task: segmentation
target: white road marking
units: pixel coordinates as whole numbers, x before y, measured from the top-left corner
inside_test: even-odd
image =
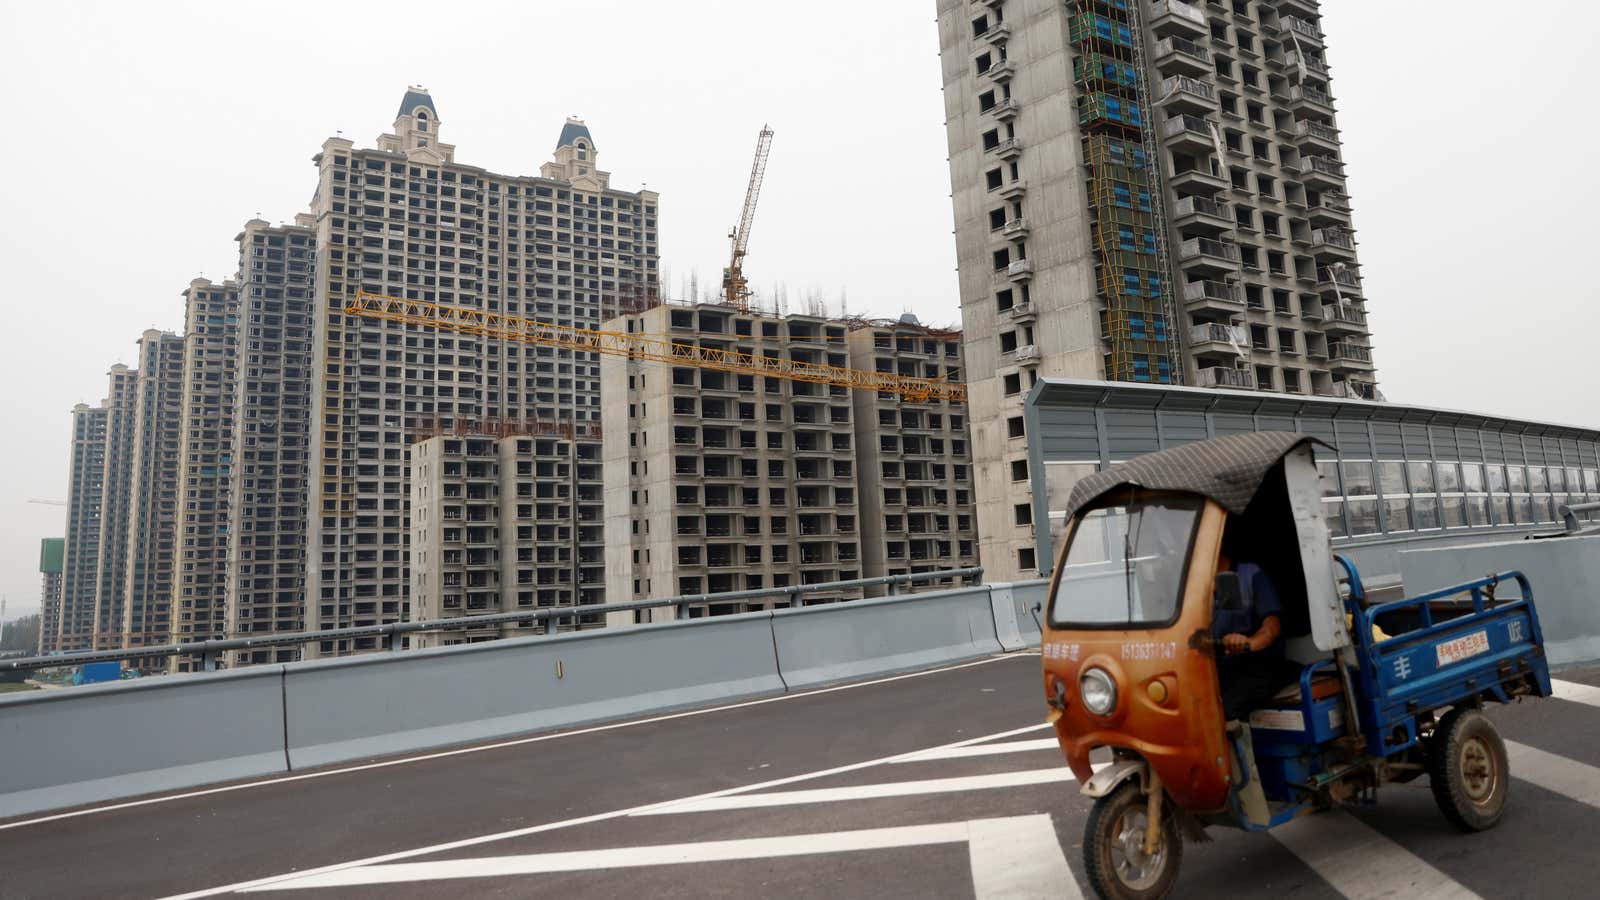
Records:
[[[1514,778],[1523,780],[1581,803],[1600,808],[1600,769],[1565,757],[1512,741],[1506,741],[1510,775]]]
[[[971,791],[1073,781],[1076,777],[1065,767],[936,779],[882,783],[770,793],[740,794],[691,800],[652,807],[634,815],[663,815],[736,809],[744,809]]]
[[[970,833],[968,844],[975,900],[1081,900],[1083,895],[1076,879],[1069,868],[1050,816],[1041,814],[999,819],[976,820],[968,823]]]
[[[0,824],[0,831],[95,814],[243,790],[402,765],[662,722],[871,686],[971,667],[1019,657],[1040,655],[1037,651],[1011,653],[955,665],[861,682],[695,710],[539,735],[352,766],[270,778],[255,781],[109,804]]]
[[[1048,750],[1060,751],[1060,743],[1055,737],[1042,739],[997,743],[955,748],[946,748],[927,751],[904,758],[894,760],[897,764],[1026,752]]]
[[[321,867],[301,872],[250,880],[169,897],[165,900],[187,900],[246,890],[276,883],[286,879],[301,878],[325,872],[371,865],[437,853],[571,827],[640,814],[649,810],[678,803],[718,797],[779,786],[859,770],[893,762],[899,758],[932,749],[943,749],[1000,740],[1052,727],[1047,723],[1039,723],[988,735],[982,735],[933,748],[927,748],[738,787],[668,801],[584,816],[379,855]]]
[[[245,890],[251,892],[291,889],[339,887],[463,878],[540,874],[618,868],[759,859],[963,842],[969,838],[967,823],[952,823],[772,837],[478,858],[442,860],[357,867],[286,880]]]
[[[1558,679],[1552,679],[1553,697],[1564,700],[1581,703],[1592,706],[1600,707],[1600,687]]]
[[[1372,828],[1345,812],[1303,816],[1268,832],[1314,870],[1335,889],[1354,900],[1403,896],[1411,900],[1481,900],[1478,895]]]

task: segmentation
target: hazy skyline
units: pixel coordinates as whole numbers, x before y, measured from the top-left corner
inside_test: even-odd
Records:
[[[843,293],[852,312],[960,322],[933,0],[859,4],[840,17],[733,2],[548,2],[534,3],[280,4],[264,8],[228,3],[71,3],[8,7],[0,16],[0,87],[6,133],[0,157],[8,172],[0,263],[9,279],[11,347],[0,359],[12,439],[0,446],[0,584],[13,618],[38,606],[37,539],[64,534],[64,509],[27,504],[28,498],[65,499],[71,405],[100,401],[111,363],[136,363],[136,341],[144,328],[180,329],[183,290],[196,275],[222,281],[237,268],[234,236],[252,215],[283,222],[305,208],[316,178],[309,158],[336,132],[366,147],[389,126],[407,84],[429,87],[458,161],[504,173],[532,175],[549,156],[566,115],[584,116],[615,185],[661,192],[661,263],[675,297],[692,271],[705,291],[719,279],[758,129],[768,123],[777,132],[746,269],[760,291],[786,283],[791,307],[818,291],[834,312]],[[1600,10],[1559,2],[1533,71],[1508,79],[1502,23],[1481,5],[1327,0],[1324,19],[1381,385],[1389,400],[1600,427],[1600,368],[1556,338],[1572,331],[1587,338],[1597,320],[1585,217],[1600,192],[1579,170],[1534,171],[1536,154],[1582,159],[1597,128],[1576,114],[1581,71]],[[1546,134],[1572,135],[1553,155]]]

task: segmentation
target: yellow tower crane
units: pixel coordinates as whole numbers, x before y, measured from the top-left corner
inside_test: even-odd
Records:
[[[739,224],[730,232],[731,250],[730,265],[723,270],[723,285],[724,302],[740,311],[748,311],[751,292],[743,272],[743,261],[748,249],[749,236],[762,184],[774,131],[764,125],[759,135]]]
[[[965,385],[939,379],[925,379],[793,360],[730,349],[675,342],[642,334],[589,329],[360,291],[344,308],[345,314],[482,337],[506,340],[720,371],[899,394],[918,403],[933,399],[965,404],[967,396]]]

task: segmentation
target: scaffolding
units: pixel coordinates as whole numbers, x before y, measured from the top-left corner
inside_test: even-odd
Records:
[[[1182,373],[1158,168],[1159,150],[1152,126],[1142,48],[1141,26],[1135,4],[1124,0],[1071,0],[1070,38],[1075,54],[1073,66],[1084,162],[1088,172],[1088,195],[1093,246],[1097,259],[1097,285],[1106,380],[1170,384],[1181,383]]]

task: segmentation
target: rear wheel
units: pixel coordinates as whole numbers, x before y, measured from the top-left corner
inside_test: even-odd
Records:
[[[1435,729],[1428,746],[1427,764],[1432,790],[1437,804],[1447,819],[1464,831],[1481,831],[1493,827],[1503,815],[1508,797],[1509,775],[1505,746],[1492,721],[1477,709],[1457,708],[1447,713]]]
[[[1096,892],[1104,900],[1157,900],[1170,894],[1178,874],[1182,853],[1182,844],[1173,816],[1164,814],[1158,843],[1153,853],[1144,853],[1148,816],[1148,798],[1140,789],[1137,778],[1124,783],[1111,793],[1096,800],[1087,820],[1084,842],[1085,869]]]

